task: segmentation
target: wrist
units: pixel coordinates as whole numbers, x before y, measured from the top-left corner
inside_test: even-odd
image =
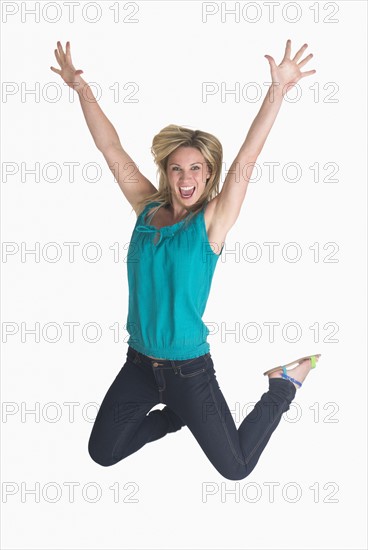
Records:
[[[284,94],[283,86],[276,82],[272,82],[270,86],[267,94],[269,98],[270,102],[280,102],[283,100]]]
[[[87,83],[80,75],[76,75],[73,80],[74,81],[67,81],[68,86],[74,90],[79,94],[81,94],[82,93],[84,88],[87,84]]]

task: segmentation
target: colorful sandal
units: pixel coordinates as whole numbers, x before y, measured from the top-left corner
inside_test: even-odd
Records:
[[[316,367],[317,360],[322,354],[316,354],[309,356],[303,357],[289,363],[284,366],[279,366],[271,369],[265,372],[264,375],[267,375],[277,371],[282,370],[282,374],[281,377],[285,379],[289,380],[298,386],[302,388],[302,383],[288,375],[286,367],[293,365],[298,364],[308,359],[312,360],[311,361],[311,369]]]

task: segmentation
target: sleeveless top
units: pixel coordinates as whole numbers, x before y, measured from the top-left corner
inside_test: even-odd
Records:
[[[157,229],[145,221],[144,217],[148,210],[160,203],[151,201],[137,218],[128,249],[127,260],[127,271],[129,291],[129,303],[126,327],[129,334],[128,345],[140,353],[159,358],[175,360],[190,359],[208,353],[210,348],[207,339],[209,331],[202,318],[206,305],[217,260],[222,253],[223,245],[219,254],[214,253],[209,243],[205,225],[204,214],[205,207],[184,224],[185,218],[177,223]]]

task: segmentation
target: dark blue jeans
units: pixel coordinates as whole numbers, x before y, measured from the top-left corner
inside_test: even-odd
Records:
[[[248,476],[256,465],[273,432],[279,423],[282,415],[287,410],[296,392],[294,384],[282,378],[269,378],[269,389],[237,428],[216,378],[216,373],[210,353],[188,360],[154,360],[128,346],[126,361],[108,390],[102,402],[93,426],[88,445],[89,454],[94,461],[103,466],[113,465],[137,451],[146,444],[187,426],[216,470],[224,477],[231,480],[239,480]],[[162,410],[151,408],[161,403],[166,404]]]

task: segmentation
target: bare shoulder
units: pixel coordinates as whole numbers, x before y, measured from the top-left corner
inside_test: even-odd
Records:
[[[141,202],[151,196],[152,196],[153,193],[146,193],[141,195],[140,195],[138,200],[134,202],[131,202],[131,205],[136,214],[137,218],[143,211],[140,205]],[[151,213],[153,209],[157,208],[156,206],[147,211],[146,214],[147,215]],[[157,192],[157,189],[153,187],[154,188],[154,192]]]
[[[221,224],[218,216],[216,216],[216,209],[218,204],[219,196],[219,195],[210,200],[207,205],[206,209],[204,213],[204,217],[207,235],[209,241],[213,250],[218,255],[225,241],[228,230]]]
[[[150,180],[143,175],[134,161],[121,145],[120,142],[105,147],[101,151],[121,189],[125,197],[137,214],[137,204],[145,198],[157,192],[157,190]]]

